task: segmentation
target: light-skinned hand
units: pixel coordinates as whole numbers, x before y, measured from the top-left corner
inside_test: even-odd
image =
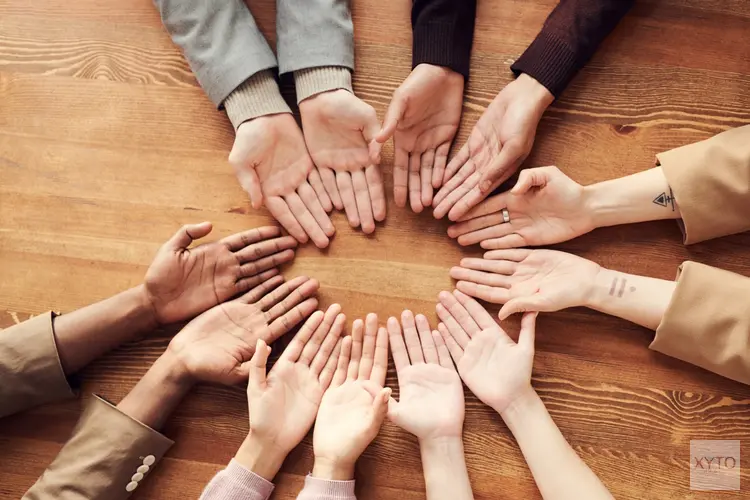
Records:
[[[483,402],[501,414],[515,401],[533,391],[531,384],[531,377],[534,355],[534,345],[536,313],[527,313],[522,319],[518,343],[514,342],[479,303],[460,292],[441,292],[436,309],[442,322],[437,326],[457,367],[460,377],[471,391]]]
[[[318,302],[314,297],[319,287],[318,281],[302,276],[285,283],[279,275],[272,277],[237,299],[217,305],[191,321],[171,340],[167,350],[184,365],[186,371],[195,381],[212,382],[232,385],[246,380],[251,366],[249,362],[254,353],[256,343],[260,338],[269,344],[286,333],[315,310]]]
[[[395,318],[389,318],[387,325],[391,348],[399,383],[399,402],[391,399],[388,411],[388,418],[395,424],[416,436],[421,441],[449,438],[461,438],[465,412],[464,394],[460,379],[452,362],[447,347],[438,331],[432,331],[426,317],[420,314],[415,317],[411,311],[407,310],[402,313],[401,323]]]
[[[311,182],[327,210],[331,211],[331,204],[339,210],[344,209],[351,227],[362,227],[363,233],[372,233],[375,229],[375,221],[384,221],[386,214],[386,204],[383,180],[379,165],[379,147],[373,143],[380,126],[375,109],[347,90],[339,89],[317,94],[301,101],[299,105],[306,145],[319,172],[311,176]]]
[[[242,187],[249,194],[253,208],[258,209],[264,204],[274,218],[300,243],[306,243],[310,238],[318,248],[326,248],[335,230],[321,202],[320,195],[312,185],[317,180],[312,161],[305,145],[304,137],[292,115],[287,112],[259,117],[242,123],[237,129],[235,141],[229,156],[229,160]]]
[[[504,304],[498,314],[501,321],[513,314],[530,311],[539,312],[552,312],[571,307],[583,306],[587,304],[594,289],[596,278],[601,269],[599,265],[586,259],[564,252],[549,250],[512,249],[486,252],[483,259],[469,258],[462,259],[461,266],[452,268],[450,272],[451,277],[457,280],[456,288],[466,294],[491,303]]]
[[[376,436],[386,415],[391,389],[383,387],[388,366],[388,335],[385,328],[379,327],[377,315],[369,314],[364,322],[356,320],[353,325],[351,337],[346,338],[342,353],[349,357],[349,364],[340,364],[329,389],[324,394],[316,420],[313,440],[315,461],[312,476],[334,480],[349,480],[353,478],[356,461]]]
[[[464,77],[449,68],[422,63],[416,66],[395,92],[386,114],[383,127],[375,139],[381,144],[393,137],[395,155],[393,170],[395,204],[404,208],[408,196],[412,210],[417,213],[432,205],[433,190],[442,187],[449,151],[460,122],[463,103]]]
[[[593,217],[594,211],[590,204],[586,189],[571,179],[554,166],[529,169],[522,171],[516,184],[510,191],[488,198],[462,217],[460,222],[449,227],[448,234],[462,245],[480,244],[484,249],[502,249],[553,244],[569,240],[593,230],[595,226]],[[503,223],[502,208],[507,208],[510,222]]]
[[[522,74],[499,92],[473,128],[467,142],[447,166],[444,178],[445,184],[433,199],[434,217],[440,219],[447,214],[450,220],[457,221],[492,192],[499,185],[514,174],[531,151],[538,124],[544,112],[555,98],[547,89],[530,76]]]
[[[297,242],[292,237],[282,236],[278,227],[272,226],[261,227],[228,236],[217,242],[205,243],[189,249],[194,240],[207,236],[213,230],[210,221],[197,224],[185,225],[178,231],[160,248],[145,277],[145,289],[147,300],[154,312],[158,323],[165,324],[187,320],[239,294],[244,293],[266,280],[278,274],[277,266],[292,260]]]

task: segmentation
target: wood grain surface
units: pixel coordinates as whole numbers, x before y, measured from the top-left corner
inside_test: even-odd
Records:
[[[47,310],[69,311],[138,284],[158,246],[183,223],[213,220],[215,238],[272,221],[265,211],[253,211],[226,161],[234,135],[226,116],[213,108],[162,26],[151,0],[0,1],[0,327],[6,327]],[[656,153],[750,122],[750,8],[746,0],[641,0],[543,119],[528,166],[555,164],[584,184],[650,169]],[[740,499],[743,492],[714,494],[689,491],[690,439],[740,439],[744,471],[750,470],[750,388],[646,349],[654,333],[588,310],[576,309],[540,317],[533,381],[567,439],[619,499]],[[339,233],[324,253],[307,244],[284,272],[287,277],[306,274],[321,280],[321,305],[339,302],[350,320],[375,311],[383,321],[407,308],[433,317],[437,293],[452,286],[447,270],[463,256],[481,255],[478,249],[461,249],[446,236],[446,222],[398,208],[389,199],[388,218],[370,238],[350,229],[341,213],[333,217]],[[132,498],[173,500],[198,497],[204,485],[227,463],[247,432],[247,411],[243,388],[200,386],[184,402],[163,431],[177,443]],[[599,230],[558,247],[623,271],[671,279],[682,260],[692,259],[750,276],[750,235],[738,235],[685,248],[675,223],[660,222]],[[496,93],[512,78],[508,67],[534,37],[556,0],[480,0],[471,72],[457,145],[463,144],[473,124]],[[408,1],[354,0],[352,6],[356,35],[355,91],[383,115],[391,95],[410,70],[411,36]],[[0,498],[19,498],[61,449],[81,412],[81,399],[39,408],[0,421]],[[467,392],[466,452],[476,498],[532,499],[540,497],[517,446],[499,417]],[[357,491],[361,499],[413,499],[425,497],[416,440],[387,423],[357,466]],[[81,373],[83,402],[95,393],[119,402],[166,346],[170,332],[159,332],[101,358]],[[310,437],[291,454],[278,478],[275,498],[295,498],[312,463]],[[274,42],[275,7],[273,0],[252,1],[251,9],[269,41]],[[383,163],[389,188],[393,149],[387,145]],[[742,473],[742,489],[750,488],[748,472]],[[398,386],[392,366],[387,383]],[[515,333],[518,320],[510,320],[507,328]]]

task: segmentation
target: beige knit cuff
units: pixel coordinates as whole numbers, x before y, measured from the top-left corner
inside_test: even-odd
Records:
[[[353,93],[351,78],[351,73],[348,68],[336,66],[325,66],[323,67],[311,68],[300,70],[294,72],[297,100],[298,103],[307,98],[323,92],[339,89],[344,89]]]
[[[229,118],[236,130],[243,122],[260,116],[279,113],[291,113],[291,110],[282,96],[272,70],[263,70],[250,77],[232,92],[223,103]]]

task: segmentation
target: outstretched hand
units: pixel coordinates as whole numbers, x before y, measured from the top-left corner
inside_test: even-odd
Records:
[[[379,146],[373,142],[380,126],[375,109],[347,90],[339,89],[318,94],[303,100],[299,105],[305,141],[318,171],[311,175],[310,180],[325,208],[330,212],[332,204],[339,210],[344,209],[351,227],[361,227],[366,234],[375,231],[375,221],[384,221],[386,214],[386,204],[383,181],[379,165]]]
[[[434,190],[442,186],[449,151],[460,122],[463,101],[464,79],[462,75],[444,67],[424,63],[416,66],[395,92],[386,114],[383,127],[376,137],[377,142],[382,144],[392,137],[394,142],[394,162],[393,171],[395,204],[400,207],[405,206],[408,196],[412,210],[417,213],[432,204]]]
[[[571,179],[554,166],[529,169],[522,171],[515,186],[509,191],[487,199],[463,216],[460,222],[448,228],[448,236],[458,239],[460,245],[470,245],[478,243],[485,249],[502,249],[553,244],[569,240],[593,230],[595,226],[593,218],[594,210],[590,205],[585,188]],[[502,209],[507,209],[510,220],[507,224],[503,222]]]
[[[253,208],[259,209],[263,203],[275,219],[300,243],[306,243],[310,238],[318,248],[326,248],[335,230],[321,202],[320,194],[311,184],[313,177],[308,180],[313,171],[313,164],[306,148],[304,138],[292,115],[287,112],[259,117],[242,123],[237,130],[235,141],[229,156],[229,160],[242,187],[249,194]]]
[[[444,178],[445,184],[433,199],[434,217],[440,219],[447,214],[450,220],[457,221],[487,196],[518,169],[530,152],[533,144],[538,124],[544,112],[554,99],[550,92],[529,75],[522,74],[498,93],[472,130],[467,142],[448,164]]]
[[[501,414],[515,401],[533,390],[531,386],[531,377],[533,362],[536,313],[527,313],[522,320],[518,343],[514,342],[479,303],[456,290],[453,294],[441,291],[436,309],[442,322],[438,327],[450,353],[457,366],[459,375],[470,390],[483,402]]]
[[[202,244],[188,249],[193,241],[207,236],[213,230],[210,221],[197,224],[185,225],[160,248],[145,277],[146,296],[155,314],[158,323],[165,324],[187,320],[239,294],[247,291],[264,281],[278,274],[277,266],[293,259],[296,240],[288,236],[282,236],[278,227],[272,226],[260,227],[225,237],[221,241]]]
[[[186,371],[194,380],[232,385],[247,379],[250,366],[249,361],[254,353],[256,342],[260,339],[267,343],[271,343],[292,328],[315,310],[318,301],[313,296],[319,288],[318,281],[301,276],[285,283],[281,276],[274,276],[239,298],[216,306],[192,320],[171,340],[168,349],[184,366]]]

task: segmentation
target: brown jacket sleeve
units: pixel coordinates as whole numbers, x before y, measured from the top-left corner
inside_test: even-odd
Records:
[[[750,278],[694,262],[684,262],[677,274],[678,283],[671,301],[656,332],[656,337],[649,348],[696,365],[742,383],[750,384]]]
[[[64,374],[59,358],[54,337],[53,324],[54,313],[48,312],[0,332],[0,418],[42,404],[74,397],[75,395]]]
[[[657,159],[663,170],[680,209],[682,219],[680,224],[686,245],[722,236],[750,230],[750,124],[721,133],[709,139],[658,154]]]
[[[70,438],[52,463],[35,484],[24,496],[22,500],[120,500],[128,498],[143,479],[171,446],[173,442],[159,433],[130,417],[99,397],[95,397],[90,400]]]

